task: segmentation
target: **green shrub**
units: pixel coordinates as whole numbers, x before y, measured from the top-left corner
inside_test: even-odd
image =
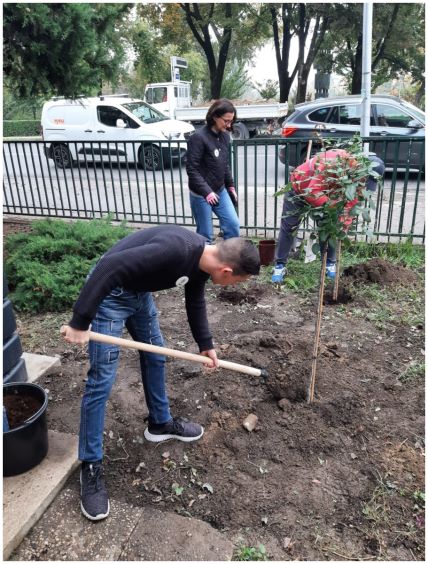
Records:
[[[19,311],[35,312],[62,311],[71,307],[75,301],[91,267],[107,249],[132,231],[123,225],[119,227],[112,226],[108,220],[77,221],[71,224],[60,220],[43,220],[33,222],[31,233],[11,235],[7,237],[5,246],[7,258],[5,264],[5,269],[14,307]]]
[[[3,137],[19,137],[38,136],[42,133],[40,132],[41,126],[40,120],[3,120]]]

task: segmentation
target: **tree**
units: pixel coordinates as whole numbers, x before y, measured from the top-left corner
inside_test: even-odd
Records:
[[[94,4],[52,3],[48,4],[26,3],[4,4],[4,47],[3,58],[5,81],[7,85],[17,96],[30,98],[55,94],[73,98],[82,94],[91,94],[102,87],[103,82],[108,81],[114,83],[118,81],[124,56],[120,28],[131,4]]]
[[[254,82],[254,88],[258,91],[260,95],[263,99],[268,100],[277,98],[278,94],[278,81],[273,80],[269,79],[262,83]]]
[[[159,36],[147,22],[140,19],[129,29],[129,38],[135,57],[135,61],[131,77],[126,80],[126,82],[131,94],[137,97],[141,97],[146,84],[150,82],[164,82],[170,80],[170,66],[168,58],[165,54]]]
[[[408,4],[398,3],[381,4],[375,3],[373,7],[372,70],[372,87],[373,91],[382,84],[397,77],[405,72],[412,76],[415,84],[423,91],[424,79],[424,58],[425,54],[424,43],[424,34],[425,8],[423,4],[413,3]],[[329,53],[330,60],[328,64],[335,73],[346,77],[350,94],[359,94],[361,90],[362,67],[363,17],[362,4],[336,4],[335,9],[335,16],[330,33],[326,35],[323,46],[324,53]]]
[[[332,18],[331,14],[332,6],[327,4],[319,5],[299,3],[299,4],[287,3],[289,4],[269,4],[261,10],[268,11],[273,36],[279,83],[279,102],[286,102],[292,85],[296,77],[298,78],[296,102],[305,101],[308,75],[318,52],[322,45],[324,37]],[[291,42],[294,37],[298,39],[298,57],[293,70],[289,71],[290,64]],[[311,37],[309,44],[307,44],[309,37]]]
[[[250,84],[247,71],[245,69],[245,64],[236,60],[229,61],[226,66],[225,73],[222,84],[221,93],[221,98],[227,98],[232,100],[241,98]]]
[[[151,3],[137,5],[137,15],[154,29],[162,47],[162,52],[169,55],[178,55],[189,60],[189,68],[181,71],[181,79],[192,80],[192,90],[199,92],[199,85],[202,85],[203,95],[208,100],[219,96],[230,90],[230,85],[223,87],[223,81],[237,73],[232,70],[242,68],[251,61],[256,50],[268,36],[269,29],[264,20],[259,17],[259,8],[252,4],[226,4],[222,3],[208,4]],[[243,76],[238,73],[238,82],[242,82]]]
[[[186,20],[195,38],[204,52],[208,64],[211,87],[211,98],[216,99],[220,97],[223,78],[226,65],[227,57],[232,35],[232,5],[229,3],[222,4],[220,8],[224,13],[221,23],[212,24],[216,8],[216,4],[180,3],[180,6],[184,12]],[[218,55],[216,60],[213,37],[210,32],[210,27],[214,30],[215,36],[218,43]]]
[[[297,64],[298,68],[297,83],[296,103],[304,102],[306,98],[309,74],[318,53],[323,43],[325,35],[332,21],[331,6],[305,4],[301,3],[298,8],[299,14],[299,24],[297,28],[297,36],[299,40],[299,52]],[[309,46],[306,45],[310,34],[310,39]],[[307,52],[305,59],[305,51]]]
[[[210,82],[210,99],[216,99],[220,97],[224,75],[228,58],[235,60],[239,63],[248,62],[266,36],[267,30],[265,23],[259,16],[256,8],[251,4],[213,3],[208,4],[190,3],[180,3],[185,19],[194,37],[205,56],[207,62]]]

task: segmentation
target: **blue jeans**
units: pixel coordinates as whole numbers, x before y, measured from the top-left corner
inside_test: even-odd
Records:
[[[223,238],[226,239],[234,237],[239,237],[240,233],[240,226],[238,217],[234,206],[226,189],[224,188],[217,194],[219,197],[219,203],[213,207],[207,203],[204,197],[190,193],[190,202],[192,211],[197,227],[197,233],[205,237],[208,241],[213,242],[214,238],[213,229],[213,213],[220,219],[220,227],[223,232]]]
[[[90,368],[87,375],[86,388],[82,399],[79,440],[79,460],[93,462],[103,459],[103,441],[104,421],[106,404],[116,377],[120,351],[118,346],[89,341]],[[163,347],[163,339],[158,322],[157,311],[152,295],[148,292],[129,292],[121,288],[116,288],[102,302],[92,323],[92,330],[103,334],[121,337],[125,325],[134,340]],[[150,420],[156,423],[163,423],[171,419],[165,385],[165,355],[149,353],[139,351],[142,381]]]

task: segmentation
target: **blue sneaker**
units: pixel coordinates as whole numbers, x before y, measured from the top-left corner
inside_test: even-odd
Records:
[[[326,277],[330,279],[334,280],[336,276],[336,263],[331,261],[327,260],[326,269]]]
[[[273,283],[282,283],[284,279],[286,273],[286,269],[283,263],[277,263],[274,268],[271,279],[272,284]]]

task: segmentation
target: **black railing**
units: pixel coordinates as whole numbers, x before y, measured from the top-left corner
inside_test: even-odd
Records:
[[[112,220],[143,224],[173,223],[188,226],[194,225],[190,208],[185,165],[186,141],[103,142],[62,142],[22,141],[4,141],[4,189],[3,210],[4,214],[40,217],[54,217],[88,219],[110,216]],[[274,195],[288,180],[289,168],[306,159],[308,140],[293,141],[280,138],[255,138],[250,140],[233,141],[231,145],[231,164],[239,199],[239,214],[243,234],[250,236],[276,237],[280,225],[282,200]],[[388,166],[383,186],[376,194],[376,211],[373,223],[374,235],[387,241],[408,238],[424,242],[424,207],[425,203],[424,166],[425,140],[408,137],[371,137],[368,141],[372,150],[385,161]]]

